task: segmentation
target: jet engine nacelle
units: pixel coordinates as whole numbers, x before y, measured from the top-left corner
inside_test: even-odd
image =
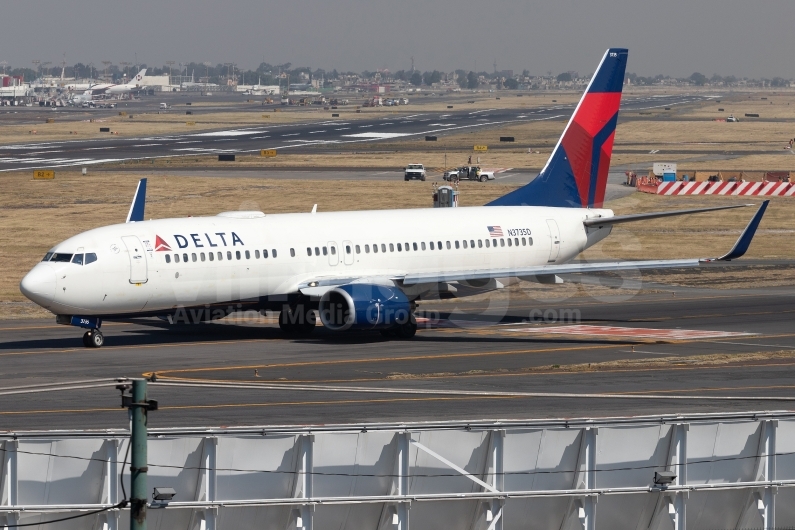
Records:
[[[318,309],[321,320],[325,327],[334,331],[383,329],[408,323],[411,317],[411,304],[403,292],[395,287],[369,284],[348,284],[337,287],[326,292],[321,298]]]

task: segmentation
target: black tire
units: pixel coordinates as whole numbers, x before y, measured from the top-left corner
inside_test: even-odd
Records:
[[[83,339],[84,344],[88,347],[95,348],[101,348],[104,344],[104,337],[101,332],[97,329],[92,329],[84,334]]]
[[[299,304],[294,309],[287,306],[280,312],[279,319],[279,326],[281,331],[289,335],[298,336],[308,336],[313,332],[316,326],[316,314],[312,309],[305,310],[303,305]],[[296,318],[296,314],[303,311],[303,315]]]
[[[411,179],[408,177],[404,177],[404,181],[408,181]]]
[[[409,339],[413,338],[416,334],[417,330],[417,326],[416,322],[412,321],[398,326],[395,330],[397,337],[401,339]]]
[[[395,336],[395,332],[394,328],[387,328],[389,329],[384,329],[380,330],[380,333],[384,338],[389,339],[393,338]]]
[[[424,175],[419,179],[424,182],[425,180],[426,182],[426,178]]]
[[[488,179],[486,175],[481,175],[480,179],[480,182],[486,182]]]

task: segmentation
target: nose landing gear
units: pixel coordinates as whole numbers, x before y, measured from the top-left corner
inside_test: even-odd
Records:
[[[104,337],[99,329],[92,329],[83,334],[83,342],[84,346],[92,348],[98,348],[104,345]]]

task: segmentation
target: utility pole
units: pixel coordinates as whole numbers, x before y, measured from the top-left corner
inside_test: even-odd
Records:
[[[131,438],[130,442],[131,458],[130,470],[131,474],[130,523],[130,530],[146,530],[146,511],[148,498],[147,475],[148,470],[147,455],[147,413],[151,410],[157,410],[158,405],[156,400],[147,400],[147,381],[143,379],[132,380],[132,385],[123,383],[115,387],[122,391],[122,407],[129,408],[131,415]],[[132,396],[124,395],[124,391],[131,388]]]

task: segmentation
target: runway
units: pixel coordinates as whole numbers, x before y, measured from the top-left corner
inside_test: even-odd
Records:
[[[563,300],[506,299],[500,296],[473,302],[424,302],[419,307],[424,327],[412,341],[386,340],[377,333],[334,335],[321,328],[309,339],[285,339],[271,319],[240,318],[223,325],[171,326],[159,320],[105,324],[106,346],[97,350],[82,347],[79,329],[54,324],[54,319],[0,322],[0,430],[125,427],[128,417],[112,384],[95,388],[4,395],[11,387],[67,381],[86,381],[157,374],[148,396],[159,401],[160,409],[150,414],[150,426],[292,425],[379,421],[411,421],[477,418],[520,418],[614,416],[660,413],[792,409],[795,402],[795,357],[787,353],[795,349],[795,288],[711,290],[644,284],[647,293],[625,298],[597,294]],[[351,386],[370,388],[365,392],[339,391]]]
[[[366,143],[420,138],[426,135],[438,136],[537,121],[568,119],[574,109],[573,105],[558,105],[529,109],[505,109],[461,110],[462,104],[446,112],[431,112],[423,110],[423,105],[399,107],[396,113],[376,118],[355,119],[331,118],[331,112],[326,113],[327,117],[314,121],[270,126],[231,128],[176,135],[156,135],[131,138],[109,137],[105,139],[24,143],[0,146],[0,172],[7,171],[96,165],[129,160],[181,156],[258,153],[262,149],[274,149],[285,152],[303,152]],[[626,98],[622,102],[621,109],[627,112],[685,105],[710,99],[709,96],[687,95]]]

